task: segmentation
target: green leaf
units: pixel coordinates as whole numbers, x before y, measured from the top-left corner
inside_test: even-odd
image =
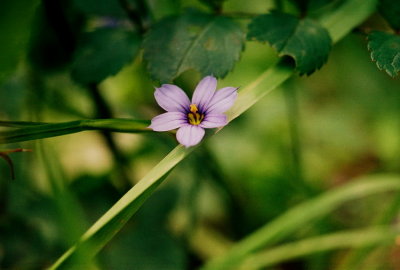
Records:
[[[399,1],[391,0],[380,0],[379,3],[379,11],[382,15],[393,28],[397,30],[400,30],[400,3]]]
[[[60,123],[46,123],[24,122],[14,122],[0,121],[0,126],[15,127],[14,129],[4,131],[0,131],[0,144],[5,144],[40,139],[58,136],[75,133],[88,130],[106,130],[120,132],[136,133],[141,132],[152,131],[146,127],[148,127],[149,121],[126,119],[96,119],[92,120],[82,120]]]
[[[279,246],[275,248],[266,251],[260,252],[246,259],[238,269],[246,270],[257,269],[263,269],[266,267],[274,265],[297,258],[321,252],[335,249],[356,248],[375,245],[392,244],[398,232],[391,227],[380,226],[382,227],[378,227],[340,232],[339,232],[298,241]]]
[[[14,71],[28,43],[32,21],[36,8],[39,2],[38,0],[2,0],[0,3],[0,9],[2,12],[0,18],[0,81]]]
[[[139,208],[148,197],[153,193],[156,188],[165,178],[168,173],[172,169],[191,152],[194,148],[186,148],[180,145],[172,151],[160,162],[138,183],[129,191],[112,207],[85,233],[77,244],[72,247],[53,265],[48,269],[74,269],[72,266],[91,259],[123,226],[128,220]]]
[[[376,61],[377,66],[380,70],[384,70],[392,77],[396,76],[400,70],[400,36],[383,32],[378,31],[374,31],[368,35],[368,48],[371,52],[371,57],[373,61]]]
[[[260,249],[276,243],[283,240],[288,236],[292,235],[296,231],[301,230],[311,222],[321,218],[335,209],[344,203],[362,197],[381,192],[400,190],[400,177],[397,175],[376,175],[362,178],[347,185],[327,192],[313,199],[307,201],[292,208],[274,220],[268,223],[233,246],[231,250],[223,256],[211,261],[206,265],[205,270],[216,270],[231,269],[231,267],[239,264],[248,256],[252,253]]]
[[[193,151],[195,147],[187,149],[180,145],[173,150],[159,163],[112,207],[82,236],[80,240],[60,257],[49,269],[67,269],[78,255],[82,249],[89,246],[91,249],[86,255],[90,258],[97,254],[102,247],[107,244],[144,202],[145,200],[165,178],[168,173],[187,156]],[[238,98],[235,104],[229,112],[229,120],[236,118],[263,97],[282,83],[292,75],[293,69],[289,67],[283,62],[279,62],[260,75],[250,84],[239,92]],[[377,0],[349,0],[328,16],[321,19],[329,29],[331,35],[335,41],[340,39],[354,27],[371,15],[374,9]],[[348,16],[349,12],[354,12],[353,16]]]
[[[332,42],[330,37],[328,31],[317,22],[306,18],[301,20],[292,15],[274,11],[269,14],[261,15],[253,19],[249,26],[248,39],[263,42],[267,42],[277,50],[280,56],[287,55],[293,58],[296,63],[296,67],[300,74],[310,74],[321,67],[327,61]]]
[[[167,18],[154,25],[148,34],[144,41],[144,58],[148,63],[148,69],[152,77],[163,82],[170,82],[180,74],[189,69],[193,69],[199,71],[203,77],[211,74],[217,77],[224,77],[233,67],[234,63],[238,60],[244,45],[244,34],[240,27],[230,18],[219,16],[213,16],[201,13],[197,13],[191,12],[178,17]]]
[[[72,77],[78,82],[84,84],[97,83],[112,75],[116,74],[124,65],[132,61],[134,57],[137,53],[140,46],[140,39],[138,35],[130,31],[114,28],[104,28],[85,34],[81,44],[76,53],[72,67]]]

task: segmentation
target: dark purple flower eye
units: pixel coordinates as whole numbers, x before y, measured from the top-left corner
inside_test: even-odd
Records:
[[[207,76],[199,82],[194,92],[191,102],[184,91],[175,85],[163,84],[160,88],[156,88],[154,95],[157,102],[166,112],[153,118],[150,127],[155,131],[167,131],[179,128],[176,135],[178,142],[187,147],[193,146],[199,143],[204,136],[205,132],[204,128],[214,128],[221,127],[227,124],[227,118],[223,113],[227,111],[233,104],[237,96],[237,88],[233,87],[226,87],[216,91],[217,81],[215,77],[211,76]]]

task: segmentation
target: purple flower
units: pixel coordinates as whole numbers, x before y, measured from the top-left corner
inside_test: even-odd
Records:
[[[166,112],[153,118],[149,127],[156,131],[167,131],[179,128],[176,135],[177,141],[187,147],[193,146],[199,143],[205,135],[205,128],[214,128],[221,127],[227,124],[227,117],[223,113],[227,111],[233,104],[237,96],[237,88],[233,87],[226,87],[216,91],[217,81],[215,77],[211,76],[207,76],[199,82],[194,92],[191,102],[188,97],[182,89],[174,85],[168,84],[163,84],[160,88],[156,88],[154,95],[157,102]]]

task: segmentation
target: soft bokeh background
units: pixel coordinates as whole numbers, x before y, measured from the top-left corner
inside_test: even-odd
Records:
[[[344,184],[360,176],[378,173],[400,174],[400,81],[378,70],[370,58],[363,34],[351,34],[335,45],[326,65],[310,77],[295,77],[268,95],[247,112],[206,142],[172,172],[164,183],[127,225],[97,256],[95,269],[117,269],[164,270],[195,269],[210,257],[223,253],[230,245],[294,206],[324,191]],[[173,135],[165,133],[131,134],[106,134],[93,131],[23,143],[3,145],[1,149],[26,148],[33,152],[11,154],[16,172],[16,180],[11,180],[8,165],[0,159],[0,269],[42,269],[54,262],[78,237],[177,144]],[[31,28],[32,35],[16,69],[1,80],[0,91],[0,120],[9,120],[58,122],[78,119],[99,118],[104,110],[91,90],[78,85],[70,78],[68,46],[62,46],[49,25],[42,22],[39,8]],[[97,86],[98,93],[104,102],[110,117],[144,119],[150,119],[161,111],[153,97],[154,86],[159,84],[150,79],[140,54],[135,61],[129,63],[116,75],[107,79]],[[380,194],[357,200],[332,213],[322,221],[293,236],[291,241],[310,234],[316,235],[339,230],[366,226],[378,218],[398,195]],[[276,55],[268,46],[247,41],[245,50],[235,68],[227,77],[219,81],[219,86],[246,86],[274,62]],[[349,251],[344,250],[314,255],[277,266],[270,269],[338,269]],[[400,250],[393,245],[374,250],[363,258],[359,269],[400,269]],[[157,19],[177,12],[187,6],[207,9],[197,1],[153,1],[148,1]],[[226,11],[258,13],[272,5],[269,1],[229,1],[224,6]],[[62,1],[71,16],[82,16],[71,20],[81,28],[85,19],[95,25],[99,20],[85,11],[86,0],[79,6],[80,1]],[[200,76],[189,70],[175,81],[190,95]],[[379,15],[370,20],[380,23]]]

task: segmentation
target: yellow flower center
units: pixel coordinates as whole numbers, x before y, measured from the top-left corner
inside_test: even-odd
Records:
[[[198,113],[198,109],[196,105],[197,104],[191,104],[190,107],[190,113],[188,113],[188,120],[191,125],[199,125],[202,121],[204,118],[204,114],[202,114]]]

